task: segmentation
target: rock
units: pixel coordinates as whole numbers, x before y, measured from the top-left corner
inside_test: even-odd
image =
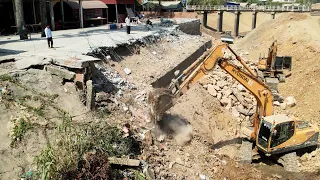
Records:
[[[245,109],[243,109],[245,108],[241,106],[237,106],[236,108],[240,113],[244,115],[249,116],[249,110]]]
[[[219,92],[218,94],[217,92],[217,99],[220,100],[221,100],[222,96],[223,95]]]
[[[237,109],[233,107],[231,112],[233,117],[239,117],[240,115],[240,114],[237,110]]]
[[[210,80],[208,75],[207,75],[203,77],[199,80],[199,82],[202,86],[203,85],[211,84],[213,82]]]
[[[111,95],[105,92],[101,91],[101,92],[96,93],[95,97],[95,101],[99,103],[99,102],[106,101],[110,98]]]
[[[317,155],[317,151],[313,151],[310,153],[311,157],[315,157]]]
[[[124,112],[126,112],[130,109],[126,106],[123,107]]]
[[[220,101],[220,103],[224,106],[226,106],[230,104],[231,98],[228,98],[226,97],[224,95]]]
[[[272,177],[280,179],[282,179],[282,176],[277,174],[272,174]]]
[[[287,105],[285,102],[284,103],[280,103],[280,108],[283,110],[285,110]]]
[[[239,84],[238,86],[237,84],[237,89],[241,92],[245,92],[246,90],[246,89],[243,85]]]
[[[111,56],[109,55],[107,55],[106,58],[107,60],[111,60]]]
[[[231,89],[227,89],[227,90],[222,92],[225,97],[227,97],[232,94],[232,90]]]
[[[154,55],[158,54],[154,51],[151,53]]]
[[[280,102],[276,101],[275,102],[274,100],[273,105],[278,106],[280,106]]]
[[[75,78],[76,74],[75,72],[72,72],[66,69],[56,66],[53,66],[49,65],[51,66],[46,66],[45,70],[51,73],[51,74],[56,75],[64,79],[69,80],[73,80]]]
[[[213,85],[214,89],[218,91],[222,90],[221,89],[219,86],[215,85]]]
[[[111,83],[116,84],[120,83],[122,80],[123,79],[119,77],[117,78],[113,78],[109,80]]]
[[[111,164],[123,165],[128,166],[139,166],[140,164],[140,160],[139,160],[124,158],[108,157],[108,162]]]
[[[203,174],[199,174],[200,180],[209,180],[209,176],[208,178],[207,176]]]
[[[245,97],[241,96],[243,95],[238,92],[234,90],[233,89],[233,93],[238,100],[243,106],[247,107],[249,105],[245,103],[244,98]]]
[[[226,166],[227,164],[226,160],[222,160],[221,162],[223,166]]]
[[[213,85],[209,84],[208,83],[208,88],[207,88],[210,95],[214,96],[215,98],[217,95],[217,91],[215,90]]]
[[[292,96],[290,96],[286,98],[285,101],[286,105],[289,107],[294,107],[296,104],[296,99]]]
[[[244,99],[248,104],[252,104],[254,102],[250,99],[252,98],[245,97]]]
[[[125,68],[124,71],[127,75],[131,74],[131,70],[129,68]]]
[[[176,70],[174,73],[175,76],[177,77],[179,75],[180,71],[181,70]]]
[[[226,87],[226,82],[224,81],[218,81],[216,85],[220,87],[222,89],[225,85]]]

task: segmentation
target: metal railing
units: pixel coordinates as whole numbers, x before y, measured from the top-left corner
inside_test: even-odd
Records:
[[[187,5],[186,8],[187,10],[200,11],[249,11],[276,12],[310,12],[311,8],[308,6],[303,5],[301,6],[255,6],[251,7],[233,6],[221,6],[213,5],[215,6],[207,5]]]

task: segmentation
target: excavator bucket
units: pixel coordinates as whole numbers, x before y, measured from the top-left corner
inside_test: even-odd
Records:
[[[148,96],[149,112],[149,113],[151,120],[155,123],[161,120],[164,113],[173,106],[173,101],[174,97],[170,90],[168,89],[163,88],[159,88],[150,92]]]

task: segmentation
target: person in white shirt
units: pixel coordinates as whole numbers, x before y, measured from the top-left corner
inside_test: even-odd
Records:
[[[125,21],[127,29],[127,34],[130,34],[130,19],[129,14],[125,19]]]
[[[53,48],[52,31],[51,33],[50,25],[47,25],[44,31],[45,31],[46,39],[47,37],[48,46],[50,49],[50,42],[51,44],[51,48]]]

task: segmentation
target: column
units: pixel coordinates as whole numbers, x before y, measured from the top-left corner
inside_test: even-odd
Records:
[[[252,14],[252,30],[256,28],[257,12],[254,11]]]
[[[80,24],[80,28],[83,28],[83,11],[82,4],[82,0],[79,0],[79,12]]]
[[[117,4],[115,4],[116,14],[116,21],[118,24],[118,11]]]
[[[218,24],[217,28],[218,26],[218,31],[221,32],[222,32],[223,17],[223,11],[218,11]]]
[[[55,30],[55,26],[54,13],[53,8],[52,1],[49,1],[50,15],[51,22],[51,26],[52,30]]]
[[[271,18],[274,19],[275,19],[275,15],[276,13],[275,12],[271,12]]]
[[[62,19],[61,20],[63,23],[63,25],[65,20],[64,19],[64,3],[63,5],[64,1],[62,0],[60,0],[60,5],[61,17]]]
[[[239,29],[240,15],[241,14],[240,11],[236,11],[235,13],[235,17],[234,32],[236,38],[239,34]]]
[[[35,7],[34,0],[32,0],[33,11],[34,23],[35,24],[37,24],[36,18],[36,14]]]
[[[207,13],[208,12],[204,11],[203,16],[203,21],[202,19],[203,23],[202,21],[204,27],[207,27]]]

